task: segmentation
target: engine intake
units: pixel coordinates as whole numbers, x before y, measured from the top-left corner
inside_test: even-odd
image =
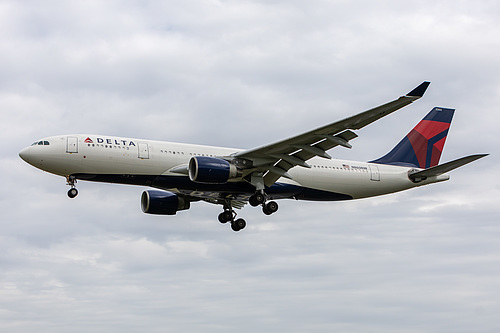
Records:
[[[143,212],[148,214],[167,215],[175,215],[177,211],[189,209],[190,207],[190,202],[179,196],[171,192],[166,191],[149,190],[142,192],[141,201],[141,208]]]
[[[191,158],[189,162],[189,176],[191,181],[200,183],[213,184],[225,184],[230,179],[238,178],[240,173],[236,166],[223,159],[219,158],[199,156]]]

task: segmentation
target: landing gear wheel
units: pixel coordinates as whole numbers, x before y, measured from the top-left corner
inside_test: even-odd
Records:
[[[232,220],[233,219],[233,215],[232,211],[228,210],[225,210],[225,211],[219,214],[218,218],[219,222],[224,223],[226,223]]]
[[[77,196],[78,194],[78,190],[75,188],[71,188],[67,193],[67,194],[69,198],[73,198]]]
[[[223,205],[224,211],[218,215],[218,219],[221,223],[225,223],[230,222],[232,230],[236,232],[241,230],[245,228],[246,226],[246,222],[243,218],[236,219],[237,214],[232,207],[231,203],[230,199],[226,200],[222,203]]]
[[[265,197],[263,193],[257,192],[249,198],[249,201],[250,205],[255,207],[265,202]]]
[[[246,226],[246,222],[245,220],[240,218],[232,222],[231,225],[232,230],[236,232],[241,230],[245,228]]]
[[[67,184],[68,185],[71,187],[67,194],[69,198],[73,198],[77,196],[78,195],[78,191],[75,186],[75,184],[77,181],[75,177],[71,175],[67,175],[69,176],[66,176]]]
[[[271,201],[263,205],[263,210],[264,214],[269,215],[270,215],[274,213],[278,210],[278,205],[275,201]]]

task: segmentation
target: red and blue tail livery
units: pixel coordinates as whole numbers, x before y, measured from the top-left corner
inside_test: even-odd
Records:
[[[435,107],[385,156],[371,162],[372,163],[405,166],[420,168],[424,169],[438,165],[444,147],[455,109]]]

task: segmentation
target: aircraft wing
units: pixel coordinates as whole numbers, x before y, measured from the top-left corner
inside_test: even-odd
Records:
[[[348,141],[350,141],[358,136],[350,130],[357,130],[405,106],[422,97],[430,83],[426,81],[421,84],[407,94],[387,103],[344,119],[296,136],[274,143],[256,148],[240,152],[233,155],[235,158],[249,160],[251,161],[255,171],[263,173],[263,178],[265,186],[270,186],[276,182],[280,177],[290,177],[287,172],[291,167],[300,166],[310,168],[306,161],[316,156],[318,156],[329,159],[331,158],[325,151],[339,145],[349,148],[352,148]]]

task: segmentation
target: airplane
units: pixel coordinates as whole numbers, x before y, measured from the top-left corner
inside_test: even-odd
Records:
[[[29,164],[44,171],[65,177],[70,188],[67,194],[72,199],[79,193],[75,185],[78,180],[146,186],[153,188],[143,192],[140,199],[142,211],[148,214],[173,215],[180,211],[189,209],[193,202],[202,201],[222,205],[223,210],[217,218],[222,223],[230,222],[232,230],[239,231],[246,227],[246,220],[237,217],[236,209],[240,209],[247,203],[254,207],[261,206],[264,214],[271,215],[279,209],[275,200],[284,199],[323,201],[337,201],[372,197],[405,190],[450,179],[447,172],[488,155],[484,154],[471,155],[439,165],[440,158],[455,110],[436,106],[386,155],[368,162],[350,161],[331,158],[327,151],[337,146],[352,148],[350,141],[358,136],[353,132],[414,102],[423,96],[431,82],[425,81],[408,93],[392,101],[344,119],[280,141],[252,149],[241,149],[148,140],[101,135],[77,134],[54,136],[41,139],[19,152],[19,156]]]

